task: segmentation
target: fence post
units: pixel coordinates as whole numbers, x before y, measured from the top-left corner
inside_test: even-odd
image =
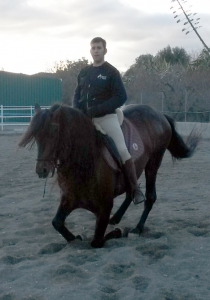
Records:
[[[185,98],[185,123],[187,119],[187,98],[188,94],[186,91]]]
[[[3,105],[1,105],[1,129],[3,132]]]
[[[31,120],[33,116],[33,109],[31,104]]]
[[[142,104],[142,91],[141,93],[141,106]]]

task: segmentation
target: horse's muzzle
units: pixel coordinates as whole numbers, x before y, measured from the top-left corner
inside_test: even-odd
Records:
[[[51,170],[50,166],[48,166],[48,163],[42,161],[38,161],[36,165],[36,172],[39,177],[39,178],[43,178],[43,179],[47,178]]]
[[[43,170],[39,170],[37,171],[36,169],[36,173],[38,174],[39,178],[43,178],[43,179],[48,177],[49,174],[49,170],[48,172],[46,168],[41,169]]]

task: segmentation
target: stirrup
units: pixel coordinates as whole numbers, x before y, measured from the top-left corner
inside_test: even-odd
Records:
[[[135,205],[139,204],[145,201],[145,197],[141,190],[140,185],[139,183],[134,193],[133,202]],[[136,199],[136,194],[137,196],[138,199]]]

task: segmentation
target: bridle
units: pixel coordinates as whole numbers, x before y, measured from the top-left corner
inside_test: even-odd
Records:
[[[59,169],[61,165],[58,161],[58,154],[57,157],[51,158],[38,158],[35,160],[39,162],[44,161],[49,162],[53,165],[52,176],[50,177],[53,177],[55,173],[55,169],[59,170],[57,169]],[[56,147],[57,150],[57,146],[59,142],[59,138],[60,134],[59,133],[59,129],[58,131],[58,135]],[[52,125],[57,126],[59,128],[60,125],[57,123],[52,123]]]
[[[46,158],[37,158],[36,161],[44,161],[52,163],[53,166],[52,175],[51,177],[53,177],[55,173],[55,169],[59,170],[58,169],[60,168],[61,164],[59,163],[58,162],[58,158],[51,159],[49,158],[50,159]]]

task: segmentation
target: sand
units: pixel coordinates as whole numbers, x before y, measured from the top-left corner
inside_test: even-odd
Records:
[[[83,210],[74,211],[68,218],[66,224],[75,234],[84,233],[88,238],[84,241],[75,241],[68,244],[54,229],[51,224],[59,203],[59,190],[55,183],[55,179],[48,179],[44,199],[43,195],[45,180],[38,179],[34,169],[35,165],[36,149],[29,151],[25,149],[17,150],[17,145],[20,135],[5,135],[0,135],[0,276],[0,300],[43,300],[80,299],[119,300],[123,299],[148,300],[210,300],[210,183],[209,179],[210,169],[210,158],[209,153],[210,141],[203,140],[192,158],[180,161],[173,166],[170,154],[166,153],[157,178],[157,200],[146,223],[146,231],[142,236],[130,235],[126,238],[107,241],[103,249],[94,249],[90,247],[90,242],[93,236],[95,218],[90,212]],[[143,203],[135,207],[132,203],[119,225],[122,228],[135,226],[139,220],[143,207]],[[113,212],[119,207],[123,200],[122,196],[115,200]],[[144,191],[145,187],[144,175],[140,180]]]

